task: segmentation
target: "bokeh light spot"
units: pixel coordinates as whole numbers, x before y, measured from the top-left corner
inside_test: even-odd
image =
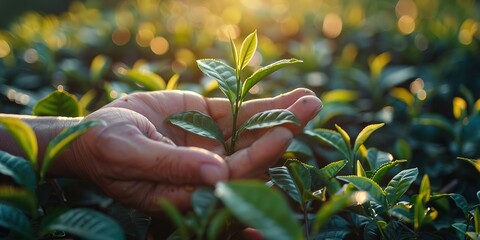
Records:
[[[168,41],[164,38],[160,36],[156,36],[150,43],[150,47],[153,53],[157,54],[155,55],[160,55],[164,54],[168,51],[169,47],[169,45]]]
[[[127,44],[130,40],[131,37],[130,32],[128,29],[124,28],[118,28],[120,29],[116,29],[112,34],[112,42],[117,45],[120,46]]]
[[[409,16],[414,19],[416,19],[418,12],[416,4],[411,0],[399,0],[395,8],[397,16],[398,17],[405,16]]]
[[[322,29],[324,35],[329,38],[335,38],[339,36],[342,30],[343,24],[342,20],[337,14],[333,13],[330,13],[325,16],[323,23],[323,27]]]
[[[24,57],[24,61],[31,64],[37,62],[39,58],[37,50],[36,50],[32,48],[26,50],[23,57]]]
[[[11,50],[10,46],[7,41],[6,41],[2,39],[0,39],[0,58],[6,57],[8,54],[9,56],[9,54]]]
[[[415,29],[415,20],[411,16],[405,15],[401,17],[400,17],[398,21],[397,25],[401,33],[405,34],[407,35],[412,33]]]

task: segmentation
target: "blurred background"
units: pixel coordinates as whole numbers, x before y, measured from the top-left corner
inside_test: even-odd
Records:
[[[298,87],[306,87],[315,91],[325,104],[324,110],[308,127],[333,128],[335,123],[341,125],[353,136],[367,124],[375,122],[388,123],[377,137],[372,137],[370,145],[392,153],[395,158],[406,158],[411,165],[430,175],[437,190],[457,190],[472,196],[480,187],[477,169],[455,158],[458,157],[480,158],[480,152],[480,29],[480,3],[474,0],[306,0],[300,1],[278,0],[234,0],[230,1],[152,0],[95,1],[36,0],[0,1],[0,112],[30,114],[37,101],[56,89],[68,91],[77,97],[86,114],[121,96],[135,91],[156,90],[167,88],[192,90],[207,96],[220,96],[214,81],[205,78],[196,66],[195,60],[201,58],[218,58],[230,64],[229,36],[239,44],[243,38],[256,29],[259,37],[258,50],[247,72],[283,58],[299,58],[305,63],[283,69],[262,82],[250,92],[252,98],[276,95]],[[310,146],[315,156],[323,161],[339,160],[322,146]]]

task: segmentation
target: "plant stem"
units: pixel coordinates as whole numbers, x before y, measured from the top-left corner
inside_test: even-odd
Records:
[[[240,70],[236,69],[237,90],[236,94],[235,103],[232,110],[232,115],[233,119],[232,124],[232,135],[230,147],[226,154],[230,155],[233,154],[235,147],[236,141],[238,136],[237,127],[237,121],[238,115],[241,105],[242,100],[241,91],[242,87],[240,79]]]

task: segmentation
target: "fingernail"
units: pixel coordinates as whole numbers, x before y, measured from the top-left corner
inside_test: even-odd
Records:
[[[212,185],[220,181],[225,179],[225,175],[220,166],[212,164],[205,164],[200,167],[200,172],[201,176],[205,182]]]

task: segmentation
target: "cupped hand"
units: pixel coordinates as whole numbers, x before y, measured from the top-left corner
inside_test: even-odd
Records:
[[[288,109],[300,120],[301,126],[286,124],[274,128],[243,132],[238,139],[235,152],[227,157],[222,143],[195,135],[164,121],[169,115],[189,110],[200,111],[212,117],[223,132],[225,139],[230,139],[232,119],[230,105],[226,99],[214,98],[207,98],[195,93],[183,91],[166,91],[135,93],[119,99],[88,115],[83,121],[95,119],[103,120],[104,124],[93,128],[74,142],[70,148],[73,156],[62,163],[78,177],[87,178],[97,183],[107,194],[128,205],[150,212],[159,211],[158,198],[165,198],[182,210],[189,208],[191,194],[195,187],[214,184],[219,181],[234,179],[255,177],[264,172],[279,159],[293,138],[321,109],[321,103],[311,90],[297,89],[281,96],[244,102],[238,118],[239,125],[256,113],[271,109]]]

